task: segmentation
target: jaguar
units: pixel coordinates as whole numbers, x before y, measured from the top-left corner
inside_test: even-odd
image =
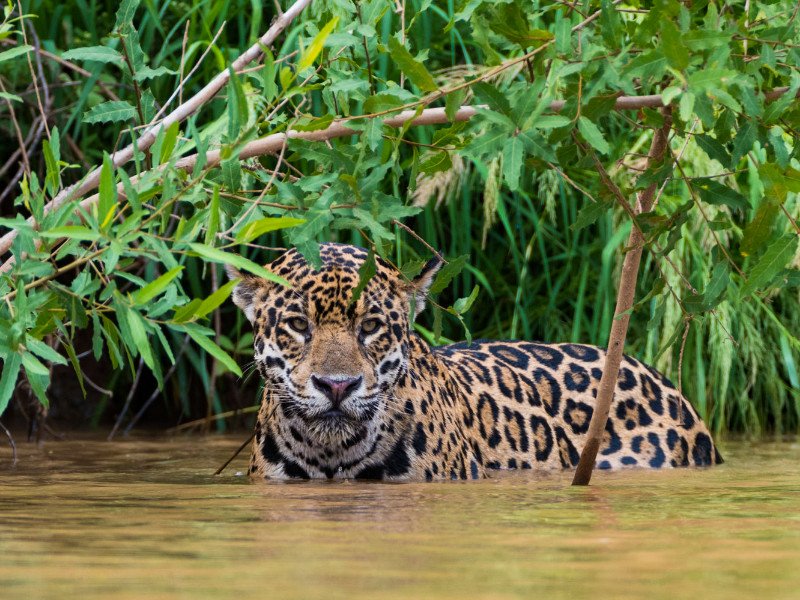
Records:
[[[364,285],[359,272],[369,255],[365,249],[329,242],[320,246],[321,267],[313,268],[296,248],[286,251],[266,267],[290,283],[290,287],[228,268],[229,276],[238,280],[231,297],[254,328],[254,361],[265,385],[255,426],[249,471],[252,477],[266,479],[367,479],[407,481],[480,479],[499,469],[561,470],[576,466],[584,445],[602,373],[605,350],[577,343],[548,344],[525,341],[479,341],[432,347],[413,329],[414,320],[425,307],[429,290],[444,262],[437,256],[428,261],[413,278],[404,277],[391,263],[376,256],[374,274]],[[630,357],[623,358],[612,406],[595,466],[599,469],[652,468],[713,465],[722,461],[705,423],[674,385],[654,369]]]

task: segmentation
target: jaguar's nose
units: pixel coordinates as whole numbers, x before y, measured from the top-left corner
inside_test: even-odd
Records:
[[[313,374],[311,381],[315,388],[323,393],[331,402],[335,409],[351,394],[362,384],[363,377],[359,376],[354,378],[350,377],[341,378],[323,377],[319,377]]]

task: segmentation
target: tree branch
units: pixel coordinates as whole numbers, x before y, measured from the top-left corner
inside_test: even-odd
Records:
[[[144,131],[137,141],[123,149],[114,153],[111,157],[113,165],[117,167],[128,162],[134,155],[135,150],[144,151],[154,143],[159,132],[176,122],[181,122],[193,114],[214,97],[228,82],[230,75],[229,69],[225,69],[216,76],[202,89],[191,98],[179,106],[158,123]],[[261,57],[265,46],[270,46],[282,31],[310,4],[312,0],[297,0],[287,11],[283,13],[259,40],[230,65],[236,72]],[[69,200],[79,197],[99,186],[101,168],[97,167],[85,176],[83,180],[61,191],[45,206],[45,213],[55,210]],[[7,251],[5,235],[0,242],[0,254]]]
[[[620,280],[614,319],[612,323],[606,357],[595,406],[592,416],[586,440],[573,480],[572,485],[589,485],[595,462],[602,440],[616,387],[638,276],[638,272],[644,243],[644,237],[640,229],[633,226],[629,237]],[[671,117],[668,111],[664,110],[664,125],[655,132],[648,156],[646,171],[650,170],[663,159],[668,146],[668,137],[671,126]],[[638,195],[636,211],[639,214],[651,211],[654,202],[657,186],[654,182]]]
[[[293,130],[283,133],[272,134],[244,145],[239,155],[239,161],[277,152],[284,146],[288,139],[300,139],[310,141],[324,141],[340,137],[357,135],[361,133],[346,126],[346,122],[358,119],[358,116],[335,120],[329,127],[320,130],[305,132]],[[391,127],[403,127],[411,120],[411,126],[443,124],[450,122],[445,113],[445,108],[424,109],[420,114],[415,110],[405,110],[395,115],[384,119],[384,123]],[[614,109],[619,111],[626,110],[636,110],[646,107],[665,107],[660,95],[649,95],[645,96],[622,96],[617,98]],[[478,110],[487,107],[480,106],[462,106],[454,116],[453,122],[467,121],[476,115]],[[17,230],[12,230],[0,238],[0,255],[5,254],[10,248],[17,234]],[[179,169],[191,171],[198,160],[198,154],[193,154],[178,160],[175,165]],[[212,150],[205,153],[206,167],[214,167],[220,164],[220,150]],[[789,87],[779,87],[764,93],[765,100],[773,101],[788,91]],[[82,208],[89,209],[97,200],[99,196],[95,194],[79,203]],[[551,103],[549,111],[558,112],[563,109],[565,101],[559,100]],[[15,264],[12,256],[0,266],[0,274],[7,271]],[[45,213],[55,208],[57,197],[45,207]],[[140,176],[131,177],[131,183],[137,182]],[[124,190],[120,183],[117,190],[122,194]],[[35,225],[34,219],[30,216],[28,223]],[[80,196],[76,191],[73,196]],[[41,243],[37,241],[37,249]]]

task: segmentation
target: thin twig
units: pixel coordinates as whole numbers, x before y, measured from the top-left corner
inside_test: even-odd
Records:
[[[161,393],[161,389],[157,386],[156,388],[145,402],[140,409],[134,416],[123,431],[123,435],[128,435],[135,425],[139,421],[150,406]],[[170,368],[164,376],[163,381],[164,385],[171,378],[175,371],[180,360],[188,345],[190,338],[188,334],[184,338],[183,343],[179,352]]]
[[[214,472],[214,476],[220,475],[225,468],[236,458],[247,445],[251,443],[255,436],[255,430],[247,439],[245,442],[243,442],[228,460]]]
[[[181,59],[179,73],[179,87],[178,85],[179,93],[179,105],[183,103],[183,99],[184,73],[186,54],[186,48],[191,20],[187,19],[182,43],[181,54]],[[162,110],[166,107],[166,103],[162,109]]]
[[[448,262],[441,253],[430,245],[420,236],[410,228],[398,220],[394,218],[391,223],[403,229],[408,233],[414,237],[436,256],[440,260],[445,264],[448,264]]]
[[[189,429],[200,426],[204,426],[211,422],[228,418],[243,414],[247,414],[256,412],[259,410],[259,406],[254,406],[248,407],[241,409],[237,409],[217,414],[210,417],[206,417],[181,424],[166,430],[166,432],[171,433]]]
[[[17,462],[17,451],[15,442],[12,435],[8,429],[0,421],[0,428],[5,434],[12,450],[12,468],[16,466]]]
[[[24,168],[29,174],[31,171],[30,163],[28,155],[16,115],[11,99],[7,96],[7,91],[0,78],[0,92],[6,95],[4,99],[9,111],[12,124],[19,143],[19,148],[17,149],[21,152]]]
[[[34,71],[33,64],[29,53],[26,53],[26,58],[34,87],[37,103],[41,116],[44,121],[45,128],[47,133],[47,137],[50,138],[51,134],[47,122],[47,114],[43,106],[36,75]],[[20,30],[23,36],[23,41],[27,46],[29,43],[26,31],[26,24],[24,21],[24,16],[25,14],[22,9],[21,1],[17,0],[17,9],[19,12],[20,18],[22,21]]]
[[[129,408],[138,385],[142,372],[143,372],[144,360],[140,357],[136,373],[122,410],[119,415],[112,429],[107,438],[108,442],[112,440],[121,424]]]
[[[685,348],[692,320],[692,315],[684,315],[684,330],[683,332],[679,355],[678,372],[678,389],[680,398],[678,407],[679,411],[682,411],[683,398],[682,385],[682,371]],[[679,412],[678,422],[682,424],[682,412]]]
[[[92,77],[92,73],[76,64],[57,55],[40,48],[35,48],[35,51],[44,58],[57,63],[73,71],[86,78]],[[110,100],[119,100],[120,98],[104,83],[98,80],[97,84],[103,94],[107,96]],[[16,46],[17,45],[13,40],[7,39],[2,41],[4,45]],[[83,81],[70,82],[77,85],[83,85]]]

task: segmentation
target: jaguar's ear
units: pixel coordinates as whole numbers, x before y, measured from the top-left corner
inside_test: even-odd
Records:
[[[235,287],[232,293],[233,302],[243,311],[247,319],[253,324],[255,315],[255,300],[259,291],[264,288],[264,281],[259,278],[243,274],[233,266],[229,265],[225,265],[225,270],[230,280],[239,279],[240,281]]]
[[[443,260],[437,255],[430,259],[423,267],[419,274],[415,277],[411,283],[415,305],[415,318],[424,310],[428,293],[435,279],[437,274],[443,265]]]

